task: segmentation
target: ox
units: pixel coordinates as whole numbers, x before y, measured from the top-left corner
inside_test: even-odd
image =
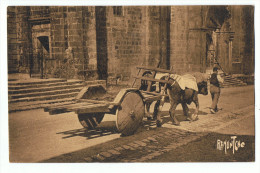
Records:
[[[196,79],[196,81],[195,86],[197,83],[197,91],[193,89],[185,87],[185,90],[182,85],[182,88],[180,85],[174,78],[170,77],[168,81],[168,83],[165,88],[169,97],[170,105],[169,113],[171,118],[174,125],[180,125],[180,123],[175,116],[175,110],[178,104],[181,104],[183,109],[184,115],[188,118],[186,119],[190,121],[194,121],[198,120],[199,105],[198,94],[208,95],[207,82],[208,77],[206,74],[200,73],[195,73],[191,75]],[[162,120],[159,112],[159,115],[158,112],[161,108],[163,105],[165,101],[163,98],[162,100],[158,100],[155,105],[154,108],[153,118],[157,120],[156,123],[159,128],[162,124]],[[191,115],[189,112],[189,109],[187,105],[188,104],[190,105],[193,101],[196,106],[195,113]],[[163,84],[159,84],[160,88],[165,85]],[[160,79],[164,79],[167,77],[165,76],[164,76]],[[150,106],[151,105],[147,105],[148,110]]]

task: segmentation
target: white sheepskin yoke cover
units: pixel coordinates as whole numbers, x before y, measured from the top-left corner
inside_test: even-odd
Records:
[[[177,83],[178,81],[178,83],[182,90],[185,90],[185,88],[189,88],[194,90],[197,91],[198,91],[198,87],[197,84],[196,79],[193,75],[189,74],[182,75],[182,76],[174,74],[170,75],[170,77],[174,79]]]
[[[199,83],[205,81],[203,82],[207,82],[210,77],[210,75],[205,73],[198,72],[195,72],[191,74],[196,78],[196,82]]]

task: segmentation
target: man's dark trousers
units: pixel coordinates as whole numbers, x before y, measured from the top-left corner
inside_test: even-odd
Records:
[[[210,87],[210,91],[212,99],[212,103],[211,108],[212,109],[215,111],[217,111],[218,108],[217,107],[218,102],[220,95],[220,88],[216,86],[211,84]]]

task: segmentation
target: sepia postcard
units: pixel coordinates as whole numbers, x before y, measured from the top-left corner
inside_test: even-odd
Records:
[[[0,60],[7,63],[1,72],[5,73],[3,88],[6,88],[1,100],[1,116],[5,117],[2,122],[1,137],[6,142],[3,146],[4,155],[2,164],[5,171],[25,170],[45,172],[51,170],[55,172],[59,170],[65,172],[85,170],[103,172],[110,168],[118,172],[143,170],[150,171],[202,171],[212,169],[216,171],[246,171],[257,172],[259,168],[258,134],[259,120],[257,116],[257,90],[255,86],[257,69],[256,62],[257,21],[258,7],[256,1],[242,2],[238,4],[205,4],[201,3],[179,4],[168,1],[168,4],[160,4],[120,3],[75,4],[71,2],[67,4],[35,4],[3,3],[5,12],[1,17],[5,28],[1,29],[4,38],[1,48],[7,54]]]

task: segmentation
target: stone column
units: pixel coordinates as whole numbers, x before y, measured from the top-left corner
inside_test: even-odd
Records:
[[[233,44],[232,46],[234,37],[233,35],[230,35],[229,40],[229,73],[232,73],[232,54]]]
[[[216,33],[215,36],[215,41],[216,49],[215,56],[214,63],[217,63],[215,61],[218,60],[219,56],[218,58],[219,54],[219,42],[220,30],[218,27],[215,32]]]

